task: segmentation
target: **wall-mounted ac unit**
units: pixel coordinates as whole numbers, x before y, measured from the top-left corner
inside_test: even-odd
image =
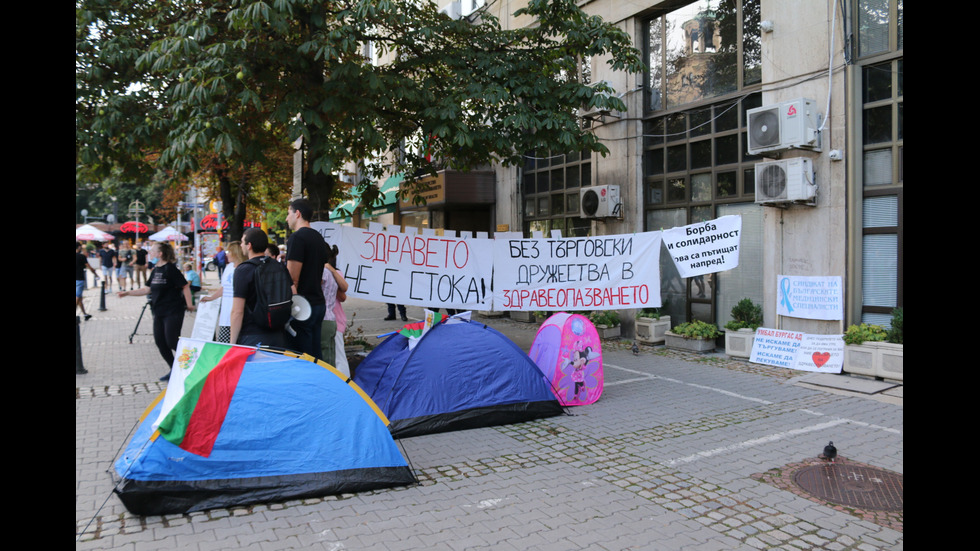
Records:
[[[618,218],[622,217],[622,205],[620,199],[620,189],[618,185],[601,185],[597,186],[584,187],[580,191],[580,207],[583,218],[601,218],[614,217]]]
[[[753,155],[790,149],[807,149],[819,152],[820,147],[816,108],[812,100],[801,98],[791,101],[752,109],[747,112],[748,136],[748,153]]]
[[[577,110],[577,114],[580,118],[593,119],[613,114],[608,108],[583,106]],[[602,96],[606,98],[612,97],[609,92],[596,90],[594,94],[597,96]],[[611,86],[608,81],[600,81],[607,86]],[[596,83],[590,86],[594,88]],[[615,117],[619,118],[618,113]]]
[[[779,204],[799,202],[814,205],[817,189],[814,180],[814,175],[811,160],[806,158],[792,158],[776,161],[759,163],[755,164],[755,202],[761,204]]]
[[[452,0],[446,5],[439,9],[439,13],[445,14],[454,20],[459,20],[462,16],[462,6],[460,0]]]

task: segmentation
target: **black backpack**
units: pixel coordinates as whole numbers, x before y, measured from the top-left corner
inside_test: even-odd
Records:
[[[256,303],[252,315],[255,322],[262,328],[268,330],[282,330],[290,319],[292,307],[292,280],[287,270],[280,262],[264,256],[251,259],[246,261],[256,266],[253,280],[256,291]]]

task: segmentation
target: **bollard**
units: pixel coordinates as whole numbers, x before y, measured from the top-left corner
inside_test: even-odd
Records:
[[[80,324],[80,320],[79,316],[76,316],[76,374],[85,374],[89,372],[83,367],[81,349]]]
[[[105,306],[105,286],[106,282],[102,281],[100,293],[100,303],[99,312],[103,312],[107,310]]]

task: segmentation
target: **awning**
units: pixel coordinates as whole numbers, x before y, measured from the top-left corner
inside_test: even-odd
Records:
[[[398,212],[398,192],[404,175],[397,175],[388,178],[379,188],[380,194],[371,205],[364,205],[359,195],[352,199],[343,202],[330,212],[330,221],[337,223],[350,222],[352,213],[358,208],[362,208],[362,216],[372,217],[384,214]]]

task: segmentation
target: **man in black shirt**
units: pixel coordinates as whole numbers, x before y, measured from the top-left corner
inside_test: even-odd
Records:
[[[92,316],[86,313],[82,298],[83,291],[86,285],[85,276],[85,269],[90,270],[97,279],[98,275],[88,262],[88,260],[85,255],[81,253],[82,247],[81,242],[76,242],[76,308],[80,308],[85,320],[89,320]]]
[[[322,358],[321,339],[321,329],[326,310],[326,303],[321,286],[324,266],[328,258],[328,248],[321,234],[309,226],[312,215],[312,207],[306,199],[297,199],[290,204],[287,216],[287,224],[293,232],[287,243],[286,265],[294,285],[293,293],[303,296],[311,305],[311,316],[305,320],[301,321],[294,320],[290,325],[297,335],[289,340],[291,347],[298,352],[306,353],[318,359]]]
[[[257,294],[254,279],[256,264],[247,261],[235,266],[233,280],[233,299],[230,320],[230,343],[251,346],[261,345],[279,348],[285,347],[285,337],[282,330],[270,331],[259,326],[255,321],[252,314],[256,306]],[[250,228],[243,233],[242,248],[250,260],[264,257],[268,244],[268,237],[265,232],[258,228]]]

